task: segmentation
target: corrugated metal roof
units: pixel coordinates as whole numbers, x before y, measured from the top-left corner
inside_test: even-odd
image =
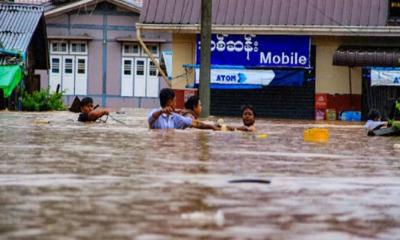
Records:
[[[16,4],[6,4],[2,3],[0,6],[0,44],[6,49],[18,50],[24,52],[26,51],[33,35],[43,14],[43,7],[39,6],[26,5]]]
[[[388,14],[388,0],[212,0],[212,23],[218,25],[284,25],[295,26],[299,25],[316,26],[385,26]],[[141,23],[152,24],[199,24],[200,20],[200,16],[201,0],[144,0],[140,21]]]
[[[51,10],[66,6],[76,2],[82,2],[83,4],[87,4],[87,3],[81,0],[67,0],[61,1],[57,4],[54,4],[54,2],[50,0],[47,0],[47,1],[41,4],[45,9],[45,12],[51,11]],[[127,6],[140,10],[143,4],[143,0],[121,0],[121,2],[124,2]],[[107,0],[94,0],[91,2],[96,3],[98,3],[102,1],[107,1],[111,3],[114,3],[119,1]],[[35,0],[31,0],[33,1]]]

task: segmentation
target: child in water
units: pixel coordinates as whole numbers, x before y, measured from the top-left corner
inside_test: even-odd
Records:
[[[183,112],[182,111],[182,116],[187,117],[188,117],[194,120],[198,120],[200,116],[202,109],[201,102],[198,96],[194,95],[193,94],[185,103],[185,108]],[[217,126],[212,123],[207,123],[203,122],[203,124],[197,128],[203,129],[207,129],[220,130]]]
[[[150,129],[184,129],[190,127],[198,128],[203,129],[208,125],[196,119],[180,115],[180,112],[176,108],[176,99],[175,94],[173,90],[169,88],[165,88],[160,91],[159,95],[160,103],[161,108],[152,110],[148,116],[148,123]]]
[[[241,115],[243,123],[243,126],[237,127],[226,126],[223,122],[222,118],[218,120],[218,124],[221,128],[222,131],[227,131],[225,130],[233,131],[237,130],[241,131],[250,132],[255,132],[256,130],[255,123],[256,113],[254,109],[251,105],[246,105],[242,107],[242,113]]]
[[[375,130],[379,129],[385,125],[386,123],[381,121],[381,115],[379,111],[375,109],[371,109],[368,115],[368,119],[364,127],[367,131],[367,132],[371,132]]]
[[[85,122],[93,122],[105,115],[108,115],[109,113],[110,112],[106,109],[102,108],[97,108],[95,109],[93,105],[93,99],[89,97],[86,97],[82,99],[80,103],[81,109],[81,113],[78,118],[78,121]]]

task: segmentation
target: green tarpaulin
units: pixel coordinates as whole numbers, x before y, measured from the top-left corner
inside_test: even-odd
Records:
[[[23,73],[22,69],[20,65],[0,65],[0,89],[3,89],[4,95],[4,97],[9,97],[14,89],[19,83],[23,77]]]

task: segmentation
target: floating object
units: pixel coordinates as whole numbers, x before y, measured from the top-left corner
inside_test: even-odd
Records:
[[[345,111],[340,114],[340,119],[343,121],[361,121],[361,112],[357,111]]]
[[[391,127],[387,128],[381,128],[377,130],[371,131],[368,132],[368,136],[400,136],[400,129],[394,128],[395,127]]]
[[[264,139],[268,138],[268,134],[258,134],[256,137],[259,139]]]
[[[75,97],[69,109],[69,111],[76,113],[79,113],[81,110],[80,104],[81,102],[79,98],[80,97],[75,96]]]
[[[270,180],[254,179],[239,179],[237,180],[230,180],[229,183],[253,183],[266,184],[270,184],[271,182]]]
[[[399,150],[400,150],[400,144],[394,144],[393,147],[394,149]]]
[[[329,139],[329,130],[325,128],[312,128],[304,131],[304,141],[313,142],[327,142]]]
[[[215,214],[207,212],[196,212],[181,214],[181,218],[187,220],[188,220],[194,223],[202,225],[215,224],[220,227],[224,225],[225,217],[224,219],[224,214],[222,210],[218,210]]]
[[[42,119],[38,119],[34,121],[34,124],[48,124],[51,122],[48,120]]]

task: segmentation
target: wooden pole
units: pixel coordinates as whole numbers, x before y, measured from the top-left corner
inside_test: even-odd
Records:
[[[212,15],[211,17],[212,9],[212,0],[202,0],[201,3],[201,51],[200,74],[200,86],[199,88],[200,100],[202,104],[202,110],[201,117],[207,118],[210,114],[210,90],[209,86],[210,82],[211,53],[211,25]]]

